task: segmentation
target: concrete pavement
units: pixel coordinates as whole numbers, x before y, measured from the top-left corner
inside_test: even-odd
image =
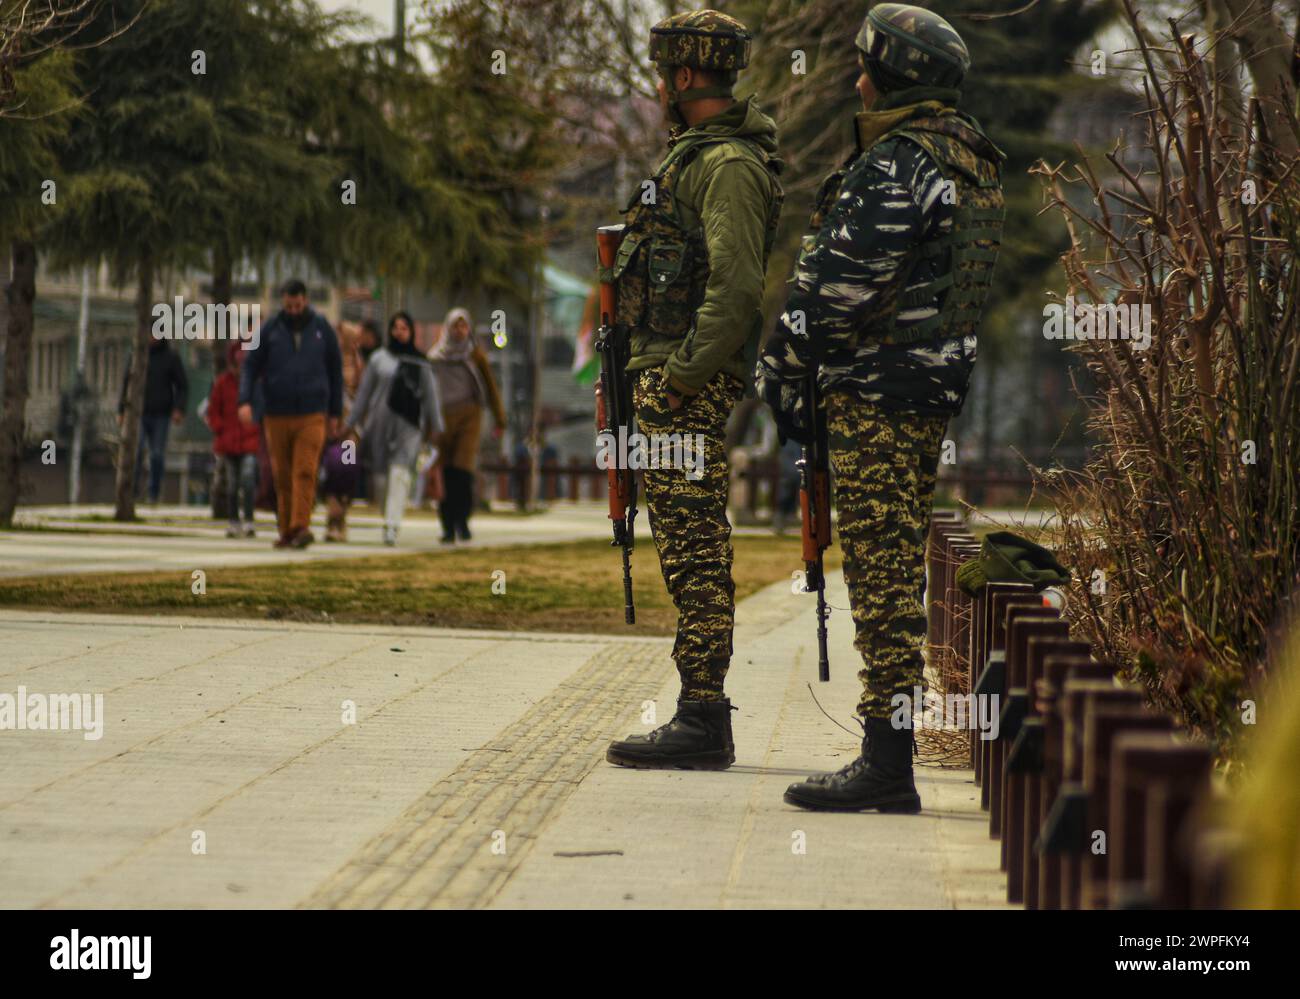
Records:
[[[604,763],[607,740],[646,728],[639,716],[652,701],[661,723],[671,714],[676,685],[668,640],[375,627],[0,612],[0,693],[103,693],[105,728],[97,741],[71,731],[0,730],[0,904],[6,907],[1001,907],[1003,880],[968,771],[922,767],[917,778],[926,810],[918,816],[816,814],[786,806],[780,793],[793,778],[848,762],[857,744],[818,710],[805,686],[810,680],[824,708],[848,725],[857,687],[848,613],[831,615],[831,683],[815,682],[812,601],[782,581],[740,604],[729,692],[736,706],[737,765],[723,773],[629,771]],[[848,595],[836,577],[829,602],[845,608]]]

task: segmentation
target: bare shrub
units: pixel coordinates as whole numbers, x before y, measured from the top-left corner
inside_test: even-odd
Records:
[[[1256,97],[1238,102],[1215,62],[1218,46],[1180,35],[1173,21],[1162,39],[1140,25],[1132,4],[1125,4],[1142,63],[1146,101],[1135,146],[1116,145],[1103,164],[1086,158],[1071,167],[1038,164],[1051,209],[1062,213],[1072,244],[1062,258],[1068,289],[1079,303],[1150,306],[1150,347],[1141,351],[1132,339],[1080,340],[1072,344],[1092,381],[1084,401],[1093,450],[1081,473],[1035,470],[1062,513],[1062,556],[1076,570],[1071,604],[1078,626],[1100,651],[1146,684],[1154,700],[1232,756],[1242,700],[1260,677],[1267,635],[1296,580],[1300,560],[1300,324],[1297,320],[1298,171],[1293,133],[1278,141],[1277,122],[1296,130],[1295,107],[1278,107],[1259,85]]]

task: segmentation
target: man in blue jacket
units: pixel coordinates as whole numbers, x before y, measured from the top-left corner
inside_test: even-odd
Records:
[[[150,342],[135,476],[136,488],[138,492],[147,451],[149,464],[148,497],[150,503],[156,505],[159,501],[165,468],[165,460],[170,424],[180,425],[185,416],[188,394],[188,383],[184,366],[178,353],[171,349],[167,340],[155,338]],[[123,378],[118,407],[119,426],[123,421],[131,368],[128,362]]]
[[[255,385],[261,382],[264,405],[263,423],[277,492],[279,537],[273,546],[303,548],[315,540],[308,526],[315,499],[318,463],[326,437],[337,435],[342,409],[342,379],[341,354],[336,334],[327,321],[308,306],[305,283],[295,279],[283,286],[282,310],[263,326],[257,348],[249,352],[242,367],[239,396],[240,420],[252,424]]]

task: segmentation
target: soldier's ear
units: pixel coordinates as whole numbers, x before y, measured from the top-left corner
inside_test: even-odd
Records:
[[[678,93],[691,89],[695,82],[695,69],[685,66],[681,66],[677,68],[675,77],[676,89]]]

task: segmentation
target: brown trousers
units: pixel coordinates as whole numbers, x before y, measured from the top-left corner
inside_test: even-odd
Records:
[[[439,466],[450,466],[472,472],[476,469],[480,438],[482,408],[477,402],[469,401],[442,410],[445,428],[438,441],[439,454],[438,461]]]
[[[325,439],[326,421],[324,412],[292,416],[265,415],[264,423],[278,500],[277,519],[280,536],[289,537],[308,528],[316,493],[319,461]]]

